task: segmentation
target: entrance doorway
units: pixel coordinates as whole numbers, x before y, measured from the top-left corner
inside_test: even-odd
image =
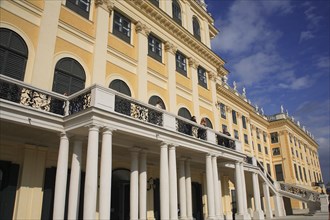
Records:
[[[111,219],[122,220],[129,220],[130,218],[130,171],[126,169],[117,169],[112,172],[112,176],[111,203]]]

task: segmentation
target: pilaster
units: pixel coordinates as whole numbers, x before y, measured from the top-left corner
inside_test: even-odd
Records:
[[[198,87],[199,89],[198,82],[198,78],[197,69],[199,65],[199,64],[194,58],[190,57],[188,61],[189,67],[190,67],[192,87],[192,95],[193,107],[194,111],[193,115],[197,116],[197,120],[199,115],[199,100]]]
[[[175,55],[177,50],[176,46],[173,44],[167,41],[166,43],[165,41],[165,50],[167,57],[167,65],[168,85],[169,105],[169,110],[170,112],[175,114],[177,113],[177,109],[176,104],[177,106],[176,99],[176,59]]]

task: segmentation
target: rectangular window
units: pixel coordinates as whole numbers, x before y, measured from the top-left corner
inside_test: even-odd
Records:
[[[271,132],[271,143],[278,143],[278,133],[277,132],[273,132],[272,134]]]
[[[248,137],[245,133],[244,135],[244,140],[245,144],[248,144]]]
[[[258,151],[261,152],[262,152],[261,147],[260,143],[259,145],[258,143]]]
[[[266,142],[267,140],[267,133],[265,132],[263,132],[263,141]]]
[[[246,129],[247,128],[246,123],[246,117],[244,116],[242,116],[242,124],[244,129]]]
[[[278,181],[284,181],[282,166],[282,164],[277,164],[276,166],[275,164],[276,179]]]
[[[299,170],[300,177],[301,181],[303,181],[302,170],[301,171],[301,166],[298,166]]]
[[[297,181],[298,179],[299,181],[299,178],[296,164],[294,164],[294,168]]]
[[[177,51],[176,54],[176,71],[180,73],[185,76],[187,76],[187,61],[186,56],[185,56],[181,53]]]
[[[292,138],[291,134],[289,135],[290,143],[292,143]]]
[[[302,153],[300,153],[301,159],[303,159]]]
[[[280,155],[280,148],[274,148],[272,149],[273,155],[273,156]]]
[[[256,130],[257,139],[260,139],[260,131],[257,127]]]
[[[234,135],[235,139],[239,139],[238,131],[236,130],[234,130]]]
[[[159,7],[159,0],[150,0],[152,4],[156,6],[157,7]]]
[[[221,117],[225,119],[226,119],[226,106],[222,103],[220,103],[220,107]]]
[[[294,150],[292,146],[291,149],[292,156],[294,156]]]
[[[66,0],[66,7],[67,7],[78,14],[87,19],[89,19],[90,5],[90,0]]]
[[[160,62],[162,62],[162,42],[157,38],[151,34],[149,34],[148,39],[148,55],[153,58]]]
[[[305,168],[303,168],[304,178],[305,178],[305,182],[307,182],[307,177]]]
[[[308,170],[310,183],[311,181],[312,183],[312,180],[310,170]]]
[[[197,70],[198,74],[198,84],[203,87],[207,89],[207,83],[206,70],[203,68],[199,66]]]
[[[254,151],[254,142],[252,140],[252,146]]]
[[[299,155],[297,149],[296,152],[296,157],[299,158]]]
[[[264,148],[265,152],[265,154],[269,155],[268,154],[268,147],[265,146]]]
[[[267,171],[271,177],[271,173],[270,164],[268,163],[266,164],[267,168]]]
[[[236,111],[232,110],[232,119],[234,124],[237,124]]]
[[[222,131],[228,131],[227,128],[227,126],[223,124],[222,125]]]
[[[118,12],[115,11],[114,15],[113,34],[128,43],[130,43],[131,29],[131,21],[127,18]]]

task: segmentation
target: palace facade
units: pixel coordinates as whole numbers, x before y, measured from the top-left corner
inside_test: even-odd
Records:
[[[278,114],[269,116],[248,100],[245,90],[241,93],[227,83],[228,73],[224,60],[212,51],[210,42],[219,32],[216,28],[203,0],[137,0],[133,1],[115,0],[59,0],[55,1],[37,0],[13,0],[0,2],[0,125],[1,130],[0,153],[0,219],[112,219],[116,220],[137,219],[268,219],[302,211],[324,210],[324,198],[317,184],[323,181],[318,156],[318,145],[312,134],[281,109]]]

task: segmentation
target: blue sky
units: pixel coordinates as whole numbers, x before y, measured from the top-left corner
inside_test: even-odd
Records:
[[[239,92],[245,86],[247,95],[253,104],[263,108],[267,115],[279,113],[281,105],[297,120],[311,132],[319,144],[319,154],[324,183],[330,182],[330,115],[329,111],[330,105],[329,87],[330,81],[330,24],[330,0],[313,0],[309,1],[295,0],[206,0],[208,10],[212,15],[215,21],[215,25],[220,31],[219,35],[212,40],[212,49],[227,62],[225,66],[230,72],[229,77],[229,83],[236,81]]]

